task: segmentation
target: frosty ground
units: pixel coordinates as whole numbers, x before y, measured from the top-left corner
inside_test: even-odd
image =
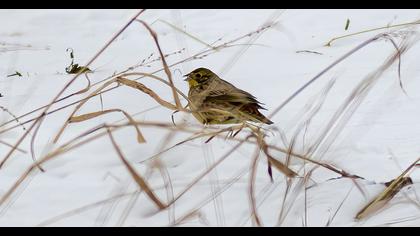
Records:
[[[329,47],[324,45],[332,38],[365,30],[417,21],[419,10],[152,10],[146,11],[137,18],[146,22],[157,33],[160,45],[169,65],[191,57],[197,53],[243,36],[241,40],[215,50],[211,54],[170,66],[175,86],[186,94],[189,88],[181,76],[199,67],[209,68],[226,80],[257,97],[268,110],[262,112],[268,115],[301,86],[341,56],[378,33],[390,32],[396,43],[417,32],[416,27],[384,29],[336,40]],[[406,93],[401,89],[398,78],[398,63],[394,63],[384,74],[355,111],[336,136],[332,136],[331,145],[310,157],[364,178],[355,182],[318,166],[303,187],[296,180],[287,191],[287,177],[273,168],[273,183],[267,173],[267,163],[264,153],[260,156],[254,190],[258,216],[263,226],[404,226],[420,225],[419,178],[418,168],[409,173],[414,183],[400,191],[383,209],[362,220],[355,220],[356,213],[385,188],[384,183],[395,178],[420,156],[420,111],[418,56],[420,47],[416,44],[401,59],[401,79]],[[45,173],[35,169],[0,206],[0,226],[170,226],[257,226],[250,201],[250,173],[255,145],[247,143],[241,146],[195,184],[170,207],[160,211],[144,192],[138,192],[139,188],[119,158],[108,137],[104,136],[59,156],[43,165]],[[40,115],[41,110],[16,121],[12,115],[19,116],[48,104],[73,76],[64,70],[71,62],[67,48],[73,48],[75,64],[85,65],[139,10],[0,10],[0,88],[1,122],[14,121],[0,127],[0,131]],[[396,50],[389,40],[381,39],[363,48],[330,70],[273,116],[274,125],[266,126],[269,144],[287,148],[293,144],[293,152],[304,154],[320,137],[328,122],[360,81],[380,66]],[[147,143],[138,144],[134,128],[128,127],[115,132],[114,136],[125,156],[140,174],[144,176],[155,193],[163,202],[169,202],[239,142],[217,137],[206,143],[208,136],[184,143],[157,157],[161,162],[164,173],[155,168],[156,163],[144,162],[164,148],[169,147],[189,137],[189,133],[178,132],[164,145],[170,130],[152,127],[140,127]],[[135,21],[88,67],[95,72],[88,74],[92,84],[134,66],[132,71],[150,73],[162,69],[162,62],[152,37],[143,25]],[[139,121],[171,123],[172,111],[159,105],[147,95],[126,86],[121,86],[87,102],[77,114],[81,114],[108,109],[122,109]],[[55,135],[73,110],[74,105],[47,116],[40,127],[33,146],[34,158],[40,158],[61,144],[100,124],[125,121],[121,113],[112,113],[80,123],[70,124],[56,145],[51,144]],[[34,162],[31,156],[31,132],[0,170],[0,198],[4,196],[22,175]],[[4,143],[14,145],[30,126],[30,122],[0,134],[0,159],[12,149]],[[172,93],[169,87],[151,79],[140,80],[166,100],[172,102]],[[175,123],[201,128],[200,124],[188,113],[179,112],[174,115]],[[53,105],[53,110],[84,98],[98,87],[92,86],[89,91],[71,97]],[[87,87],[87,80],[82,75],[65,92],[63,97]],[[322,106],[310,122],[302,125],[311,101]],[[303,178],[314,165],[303,168],[302,162],[293,159],[289,165]],[[273,156],[284,162],[284,153],[272,151]],[[331,81],[335,81],[328,93],[322,93]],[[298,134],[292,143],[294,135],[304,126],[306,131]],[[244,130],[237,136],[244,138],[249,131]],[[166,79],[166,74],[162,71],[155,74]]]

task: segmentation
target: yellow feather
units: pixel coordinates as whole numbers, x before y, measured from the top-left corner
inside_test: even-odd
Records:
[[[196,80],[192,79],[189,79],[188,81],[190,89],[191,88],[197,86],[199,84]]]

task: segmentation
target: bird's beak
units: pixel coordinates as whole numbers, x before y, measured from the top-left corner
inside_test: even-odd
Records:
[[[187,77],[188,78],[184,79],[184,81],[188,81],[190,78],[189,79],[189,74],[185,74],[187,75],[183,75],[183,77]]]

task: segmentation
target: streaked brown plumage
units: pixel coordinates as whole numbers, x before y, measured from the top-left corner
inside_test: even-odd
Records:
[[[208,69],[204,68],[199,68],[184,76],[188,76],[186,80],[189,84],[189,90],[188,97],[190,101],[190,107],[193,111],[194,117],[204,124],[229,124],[242,123],[246,121],[269,124],[274,123],[261,114],[258,109],[264,109],[254,96],[247,92],[237,88],[228,82],[220,78],[214,73]]]

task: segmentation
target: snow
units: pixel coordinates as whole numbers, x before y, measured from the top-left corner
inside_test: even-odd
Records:
[[[255,194],[259,217],[263,226],[326,226],[330,220],[329,226],[416,226],[420,225],[419,179],[418,167],[409,172],[414,184],[401,190],[382,210],[363,220],[354,220],[356,213],[385,188],[383,183],[394,179],[419,157],[420,117],[420,98],[417,92],[420,85],[418,63],[419,47],[416,43],[402,58],[401,73],[406,96],[399,86],[396,62],[383,74],[323,155],[315,155],[311,158],[322,161],[366,179],[357,181],[367,196],[360,192],[354,182],[347,178],[332,179],[340,176],[321,167],[316,168],[304,191],[299,185],[301,178],[296,178],[284,204],[287,211],[279,218],[287,185],[282,173],[273,168],[274,182],[270,183],[265,155],[261,153],[255,183]],[[279,23],[263,32],[235,42],[236,46],[224,48],[203,58],[188,61],[171,67],[175,86],[186,94],[189,89],[181,76],[198,67],[210,68],[224,79],[256,96],[267,107],[266,116],[307,81],[340,57],[364,41],[381,32],[391,32],[385,29],[337,40],[329,47],[324,46],[331,38],[368,29],[416,21],[419,15],[419,10],[297,10],[232,10],[152,10],[144,11],[138,18],[148,23],[157,33],[160,45],[170,65],[207,49],[206,45],[164,23],[169,22],[208,44],[221,44],[252,32],[276,19]],[[34,171],[0,207],[0,226],[169,226],[193,212],[198,213],[180,222],[180,226],[254,226],[249,196],[250,170],[256,145],[246,143],[241,146],[183,195],[168,209],[159,211],[145,193],[133,194],[138,187],[119,158],[108,137],[104,136],[52,159],[42,165],[46,172]],[[115,10],[0,10],[0,47],[0,104],[17,117],[49,103],[73,76],[65,73],[65,69],[71,62],[66,48],[74,49],[75,62],[84,66],[138,10],[119,9]],[[161,173],[148,162],[142,162],[160,151],[169,131],[161,128],[139,126],[147,142],[142,144],[137,143],[134,129],[130,127],[115,131],[114,136],[124,155],[148,183],[162,201],[167,202],[182,191],[235,145],[236,141],[215,138],[206,144],[206,136],[178,146],[158,157],[166,172]],[[283,130],[289,142],[305,118],[305,106],[320,101],[321,93],[332,79],[336,79],[321,108],[309,125],[304,137],[299,133],[293,152],[303,154],[322,135],[321,131],[345,99],[366,75],[378,68],[396,50],[389,41],[382,39],[367,46],[342,62],[301,93],[273,117],[274,125],[266,128]],[[88,67],[95,71],[88,76],[93,84],[145,60],[149,66],[138,67],[133,71],[150,73],[163,68],[151,34],[138,22],[134,22]],[[73,106],[47,116],[40,128],[33,147],[37,159],[84,132],[105,122],[110,124],[125,119],[121,113],[111,113],[85,122],[70,124],[56,144],[52,145],[52,140],[72,111]],[[121,86],[102,95],[104,109],[121,108],[139,121],[171,122],[172,111],[160,106],[147,95],[126,86]],[[28,153],[15,152],[0,170],[0,198],[4,195],[32,164],[29,135],[19,147]],[[171,89],[148,78],[139,80],[167,101],[172,102]],[[21,126],[0,134],[0,140],[13,145],[25,132]],[[101,110],[101,100],[96,96],[82,107],[78,115]],[[174,115],[176,123],[186,122],[190,128],[201,127],[190,114],[179,112]],[[85,93],[73,96],[52,106],[52,110],[82,99],[95,90],[97,85]],[[63,94],[68,95],[83,89],[88,81],[81,75]],[[267,132],[269,144],[284,147],[279,131]],[[188,133],[178,132],[164,147],[169,147],[189,137]],[[417,32],[415,28],[401,28],[393,38],[398,42],[406,35]],[[292,160],[291,168],[304,177],[301,161]],[[1,111],[0,124],[13,119],[7,112]],[[1,161],[11,148],[0,144]],[[271,154],[283,162],[285,154],[272,150]],[[23,122],[39,115],[39,111],[19,120]],[[164,179],[169,175],[172,188],[166,188]],[[7,77],[18,70],[23,76]],[[343,30],[347,19],[351,21],[348,30]],[[13,121],[0,130],[17,124]],[[166,79],[163,71],[155,74]],[[121,198],[100,202],[124,194]],[[307,164],[305,172],[315,166]],[[244,138],[247,130],[237,136]],[[306,50],[320,53],[300,52]]]

